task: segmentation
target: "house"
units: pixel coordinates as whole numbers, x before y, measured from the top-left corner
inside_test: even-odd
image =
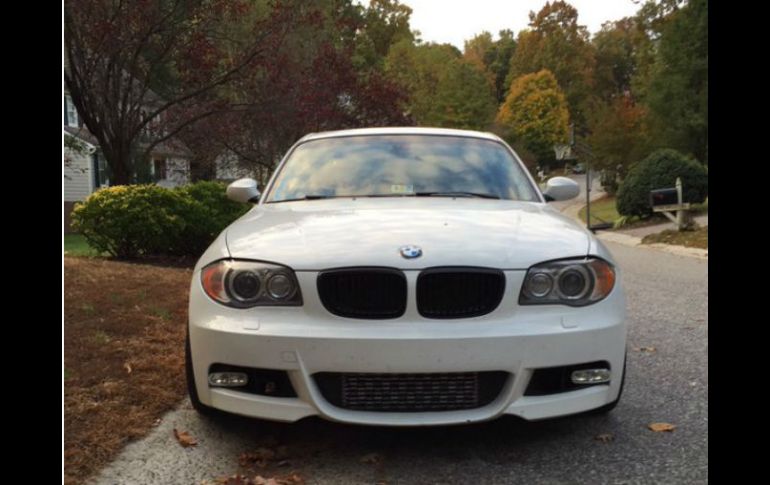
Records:
[[[75,203],[85,200],[89,195],[99,189],[110,185],[109,168],[99,148],[98,141],[82,122],[68,92],[64,92],[63,159],[63,204],[65,233],[70,232],[70,215]],[[151,154],[151,162],[148,167],[149,179],[160,185],[173,188],[190,182],[189,150],[178,140],[172,139],[155,146]]]

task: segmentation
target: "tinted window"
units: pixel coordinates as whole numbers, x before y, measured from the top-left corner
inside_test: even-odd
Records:
[[[293,152],[276,179],[266,202],[277,202],[315,196],[324,197],[411,195],[423,192],[468,192],[493,195],[503,199],[539,201],[537,193],[519,164],[502,144],[489,140],[461,137],[414,135],[390,135],[386,136],[360,136],[320,139],[301,144]]]

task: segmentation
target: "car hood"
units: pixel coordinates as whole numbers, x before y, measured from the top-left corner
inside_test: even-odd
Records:
[[[541,203],[464,198],[430,198],[394,197],[300,201],[258,205],[226,230],[226,244],[231,257],[272,262],[286,265],[296,270],[315,270],[351,266],[384,266],[405,269],[418,269],[434,266],[479,266],[506,269],[525,269],[536,263],[552,259],[587,255],[591,234],[568,217]],[[405,245],[416,245],[422,249],[422,256],[414,259],[405,259],[398,250]]]

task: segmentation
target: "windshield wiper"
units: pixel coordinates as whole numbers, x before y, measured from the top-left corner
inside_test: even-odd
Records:
[[[306,195],[302,197],[286,199],[271,201],[269,203],[289,202],[296,201],[315,200],[328,199],[338,197],[345,197],[343,196],[331,196],[325,195],[309,194],[311,195]]]
[[[494,194],[482,193],[469,192],[461,191],[433,191],[429,192],[417,192],[413,195],[420,196],[432,196],[455,197],[475,197],[489,199],[500,199],[500,197]]]

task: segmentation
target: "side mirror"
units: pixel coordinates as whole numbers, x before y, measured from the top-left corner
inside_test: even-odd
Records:
[[[248,178],[243,178],[233,182],[226,188],[226,194],[228,198],[234,201],[242,203],[255,203],[259,201],[260,193],[257,187],[257,183],[254,179]]]
[[[580,189],[577,183],[573,180],[566,177],[553,177],[547,181],[546,188],[543,193],[547,201],[561,201],[571,199],[576,197],[580,194]]]

